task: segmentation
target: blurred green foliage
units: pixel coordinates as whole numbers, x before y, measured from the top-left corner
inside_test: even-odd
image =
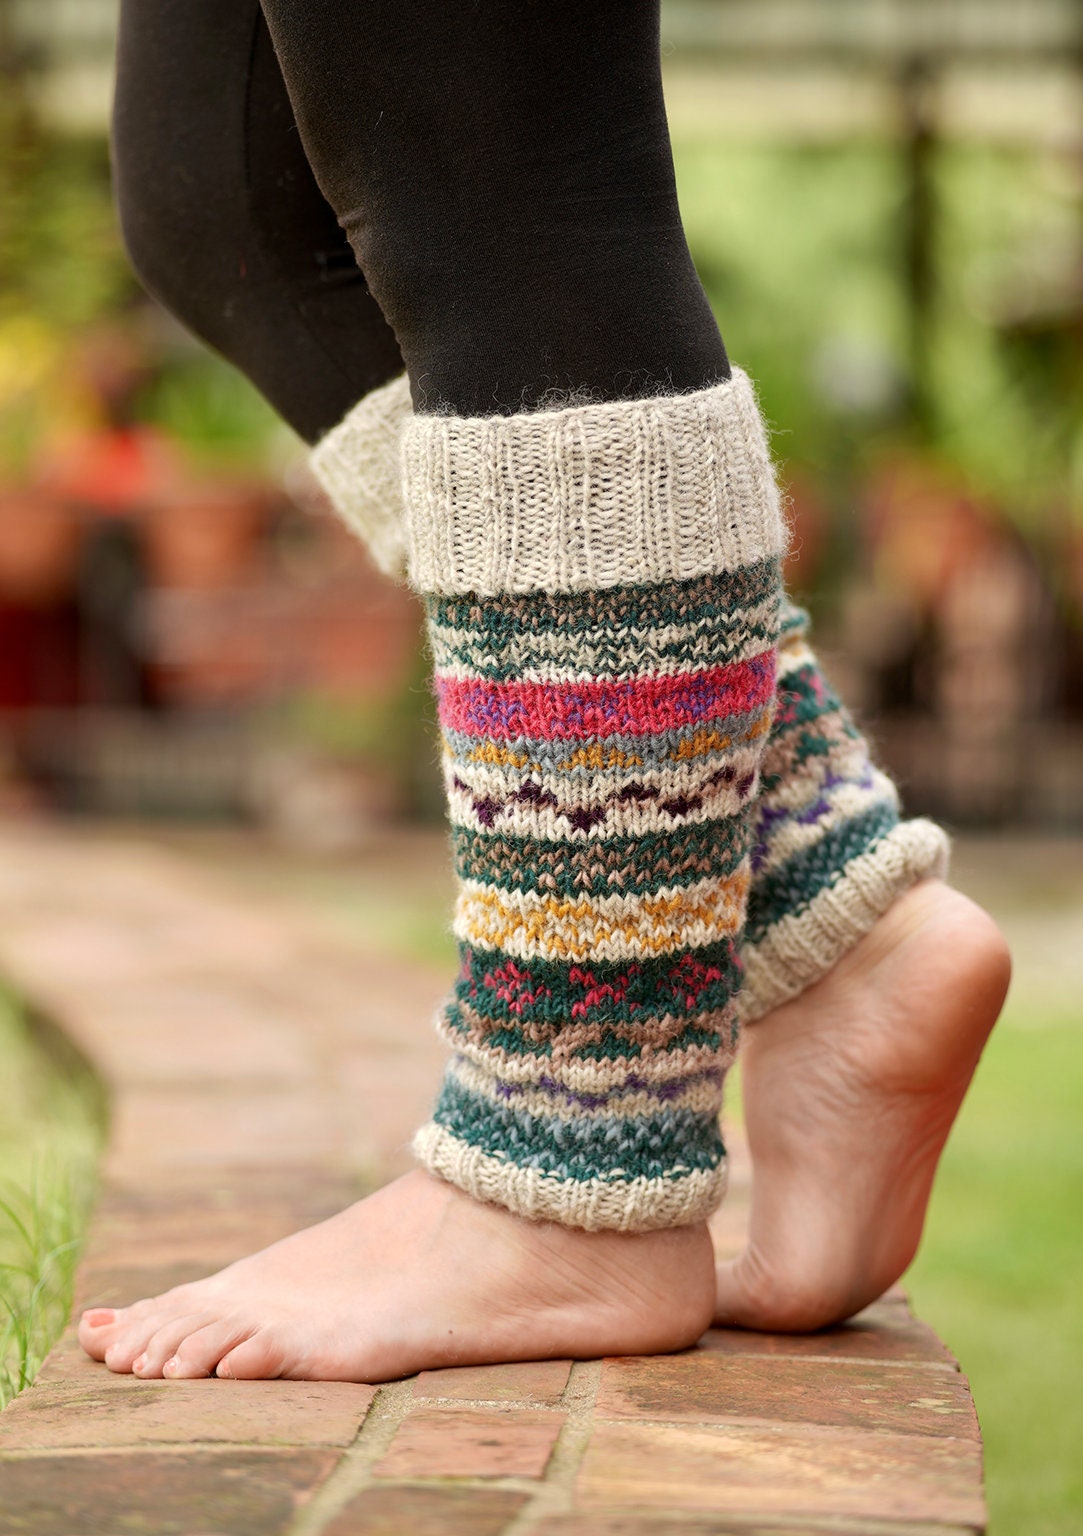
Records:
[[[1079,1455],[1081,1420],[1079,1373],[1083,1355],[1083,1312],[1079,1304],[1081,1273],[1078,1233],[1083,1201],[1083,1167],[1078,1126],[1083,1090],[1083,1033],[1065,998],[1062,1012],[1039,1013],[1018,994],[1012,1000],[990,1043],[943,1161],[921,1253],[906,1282],[921,1315],[934,1325],[956,1353],[970,1379],[984,1435],[991,1530],[999,1536],[1074,1536],[1083,1526],[1083,1467]]]
[[[1066,154],[963,144],[947,144],[937,151],[933,172],[937,213],[932,233],[935,282],[927,316],[930,414],[920,429],[907,413],[910,320],[903,249],[904,167],[900,152],[882,142],[803,147],[692,141],[675,145],[682,206],[691,246],[731,353],[755,376],[782,460],[813,472],[842,516],[857,472],[888,445],[911,444],[940,454],[978,493],[992,500],[1040,545],[1049,522],[1083,518],[1083,178]]]
[[[0,1404],[29,1384],[68,1318],[78,1251],[94,1186],[96,1163],[103,1137],[104,1103],[98,1083],[69,1043],[42,1021],[32,1021],[10,995],[0,991],[0,1241]]]

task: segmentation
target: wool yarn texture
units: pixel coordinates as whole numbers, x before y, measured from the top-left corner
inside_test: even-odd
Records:
[[[738,1008],[749,1024],[821,979],[874,925],[896,899],[921,878],[947,874],[948,840],[942,829],[923,819],[901,821],[897,790],[886,775],[875,768],[870,747],[835,694],[808,642],[808,616],[783,598],[777,703],[768,739],[757,806],[748,918],[742,949],[745,977]],[[403,579],[407,560],[401,462],[403,438],[413,413],[407,381],[403,376],[361,400],[312,453],[312,466],[338,512],[368,543],[377,564],[390,575]],[[528,649],[509,637],[506,648],[510,676],[527,662]],[[709,831],[700,846],[704,872],[712,869]]]
[[[900,895],[922,878],[947,874],[949,841],[942,829],[926,819],[901,820],[898,794],[892,781],[873,764],[869,744],[827,681],[808,643],[808,615],[785,602],[781,616],[776,708],[761,771],[744,950],[745,984],[739,1001],[742,1020],[749,1024],[820,980],[869,931]]]
[[[740,943],[747,902],[755,793],[774,702],[783,523],[763,430],[748,380],[739,372],[723,385],[691,394],[494,418],[414,417],[403,442],[409,576],[425,598],[458,888],[454,927],[459,949],[459,976],[438,1024],[452,1052],[433,1117],[414,1141],[422,1164],[472,1195],[524,1215],[588,1229],[646,1230],[701,1220],[723,1196],[726,1163],[719,1125],[723,1081],[736,1049]]]

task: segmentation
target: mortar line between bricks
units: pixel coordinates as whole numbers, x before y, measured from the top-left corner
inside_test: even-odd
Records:
[[[370,1484],[374,1465],[388,1449],[399,1426],[409,1411],[412,1401],[413,1379],[408,1378],[381,1386],[371,1404],[356,1438],[289,1528],[288,1536],[317,1536],[355,1494],[360,1492]]]
[[[571,1512],[572,1483],[593,1431],[595,1403],[601,1378],[602,1360],[574,1362],[559,1407],[567,1414],[546,1466],[544,1476],[528,1501],[505,1529],[501,1536],[526,1536],[540,1518]]]

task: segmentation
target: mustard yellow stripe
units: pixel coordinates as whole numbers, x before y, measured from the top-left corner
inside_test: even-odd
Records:
[[[456,936],[466,943],[524,958],[546,958],[570,961],[643,957],[680,949],[699,948],[736,933],[743,922],[749,879],[747,863],[729,878],[704,880],[686,888],[665,890],[651,895],[619,895],[600,898],[563,899],[534,892],[507,892],[476,882],[465,882],[458,899],[454,929]]]

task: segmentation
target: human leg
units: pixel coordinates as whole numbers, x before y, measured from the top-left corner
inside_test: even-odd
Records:
[[[675,275],[669,150],[614,131],[607,109],[633,72],[655,91],[658,62],[654,6],[549,7],[544,14],[574,52],[593,38],[589,70],[565,70],[554,96],[526,88],[540,61],[505,24],[493,27],[483,93],[468,103],[464,159],[486,100],[498,109],[488,153],[500,156],[509,99],[541,115],[506,163],[524,260],[539,246],[574,314],[597,299],[609,362],[593,337],[584,362],[574,327],[553,324],[554,342],[531,360],[523,326],[512,314],[507,370],[468,274],[454,309],[463,361],[451,367],[443,306],[431,346],[419,317],[436,314],[425,282],[402,280],[388,254],[404,244],[389,187],[375,179],[379,226],[368,276],[409,337],[418,376],[439,377],[443,414],[418,417],[405,450],[411,577],[427,597],[462,889],[457,914],[462,974],[443,1024],[455,1053],[433,1122],[419,1137],[420,1171],[333,1220],[201,1284],[83,1324],[84,1343],[113,1368],[148,1375],[390,1375],[455,1360],[674,1347],[691,1341],[711,1314],[713,1278],[705,1220],[725,1177],[716,1113],[734,1042],[734,997],[756,767],[771,708],[781,526],[765,445],[747,381],[730,369],[687,258]],[[463,402],[517,372],[534,405],[557,383],[589,403],[524,414],[462,415]],[[590,94],[575,117],[575,151],[587,160],[561,181],[573,75]],[[413,22],[431,24],[437,58],[447,67],[445,10],[418,4]],[[411,92],[418,36],[388,23],[380,46],[409,45],[411,66],[400,87]],[[677,341],[660,382],[684,392],[644,395],[659,379],[659,319]],[[709,322],[690,359],[678,340],[697,314]],[[459,224],[450,230],[457,263],[479,254]],[[702,844],[729,848],[727,868],[705,868]],[[609,188],[610,222],[606,240],[590,224]],[[639,51],[607,46],[634,21]],[[638,248],[634,304],[623,241]],[[536,181],[528,215],[516,199],[528,172]],[[521,7],[491,6],[485,15],[520,18]],[[577,201],[589,228],[573,240]],[[469,364],[472,334],[486,338]],[[478,35],[466,40],[478,68]]]
[[[303,439],[312,443],[336,424],[353,403],[402,373],[397,343],[357,266],[347,239],[313,179],[258,0],[123,0],[120,13],[112,145],[115,191],[122,234],[134,267],[147,288],[194,333],[240,368]]]

